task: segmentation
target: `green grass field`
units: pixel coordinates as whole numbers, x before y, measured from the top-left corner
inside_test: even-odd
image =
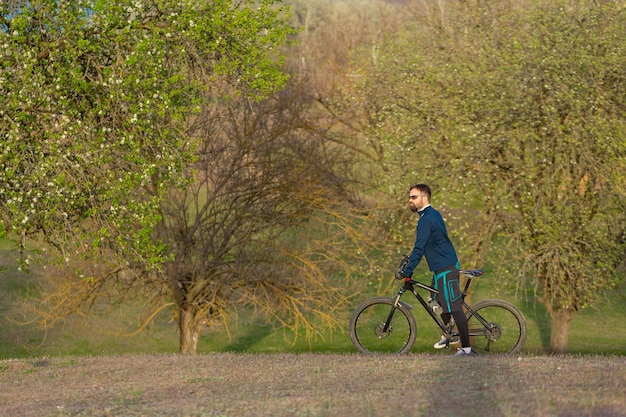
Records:
[[[139,304],[129,303],[120,309],[111,311],[101,306],[94,309],[97,314],[86,317],[72,317],[46,332],[31,325],[21,325],[11,320],[19,317],[15,304],[26,297],[37,279],[36,275],[19,272],[11,260],[11,253],[0,247],[0,277],[0,359],[36,356],[119,354],[126,353],[165,353],[178,351],[178,338],[177,323],[172,321],[169,312],[162,312],[148,330],[134,336],[125,336],[136,328]],[[242,312],[229,326],[230,337],[223,326],[205,330],[198,344],[198,353],[219,352],[276,352],[293,353],[308,352],[341,353],[355,352],[347,333],[348,317],[354,306],[346,305],[346,326],[331,333],[322,331],[323,337],[308,341],[302,334],[295,338],[293,334],[267,325]],[[587,309],[575,315],[569,339],[569,353],[626,355],[626,297],[626,289],[623,285],[621,289],[610,297],[601,309]],[[523,351],[529,353],[544,353],[549,343],[550,322],[545,309],[529,295],[522,299],[516,299],[510,294],[499,294],[495,292],[488,273],[478,279],[472,296],[474,302],[487,298],[503,298],[515,303],[524,313],[528,327],[528,337]],[[413,305],[418,325],[418,336],[413,352],[449,354],[450,350],[436,351],[431,346],[440,336],[438,329],[409,293],[403,299]],[[399,284],[391,282],[389,297],[399,288]],[[420,280],[427,281],[427,275],[423,274]]]

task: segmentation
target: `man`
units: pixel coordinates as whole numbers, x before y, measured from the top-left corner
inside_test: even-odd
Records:
[[[443,310],[442,319],[447,324],[454,318],[460,337],[461,347],[454,356],[477,356],[476,352],[472,349],[470,344],[467,320],[462,307],[462,294],[460,286],[460,265],[454,248],[448,236],[445,224],[441,214],[430,205],[431,195],[431,188],[425,184],[417,184],[410,187],[409,194],[409,203],[411,211],[419,213],[419,217],[416,229],[416,237],[414,246],[404,273],[405,277],[411,277],[422,258],[426,258],[429,268],[434,273],[432,287],[439,291],[435,298]],[[442,340],[435,344],[434,348],[441,348],[447,345],[446,339],[442,336]]]

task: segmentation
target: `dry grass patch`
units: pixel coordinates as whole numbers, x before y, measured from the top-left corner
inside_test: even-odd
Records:
[[[626,358],[593,356],[503,356],[460,359],[438,355],[417,354],[398,357],[370,357],[355,355],[215,353],[195,356],[167,355],[135,355],[92,357],[61,357],[0,361],[0,416],[280,416],[481,416],[626,416]]]

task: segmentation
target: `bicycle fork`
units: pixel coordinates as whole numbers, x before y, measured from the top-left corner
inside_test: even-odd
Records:
[[[412,307],[406,303],[402,302],[400,299],[404,292],[406,288],[402,287],[394,298],[394,302],[389,314],[382,329],[383,333],[387,333],[391,325],[392,319],[396,309],[401,305],[407,308],[412,309]]]

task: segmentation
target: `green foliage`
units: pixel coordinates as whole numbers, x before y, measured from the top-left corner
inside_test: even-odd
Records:
[[[23,263],[26,268],[35,252],[51,266],[56,261],[61,267],[48,269],[50,281],[44,295],[28,304],[43,327],[91,306],[99,296],[110,297],[113,303],[148,293],[157,306],[146,319],[170,304],[165,293],[187,276],[163,273],[165,262],[186,260],[176,250],[176,239],[166,237],[168,221],[167,203],[177,195],[185,195],[196,181],[194,163],[198,163],[198,145],[211,139],[214,133],[197,127],[208,122],[200,115],[216,103],[242,103],[244,108],[281,89],[289,78],[282,68],[281,48],[296,31],[289,26],[290,11],[277,0],[155,1],[42,1],[23,2],[12,8],[3,1],[0,36],[0,95],[5,98],[0,104],[0,139],[4,145],[0,158],[0,225],[10,238],[17,242],[25,255]],[[220,163],[208,156],[207,165]],[[207,220],[220,223],[218,215]],[[42,252],[53,247],[54,253]]]
[[[503,259],[503,267],[519,266],[518,259],[523,258],[522,278],[529,270],[542,282],[542,291],[547,303],[557,308],[578,309],[596,301],[600,289],[615,286],[613,272],[623,259],[625,220],[624,168],[626,115],[624,90],[626,59],[625,7],[619,6],[603,8],[582,2],[542,3],[527,10],[477,6],[471,20],[463,8],[448,4],[447,21],[428,21],[408,27],[384,48],[380,66],[370,66],[371,74],[360,88],[373,123],[371,136],[385,149],[385,164],[380,186],[390,189],[399,181],[408,185],[417,176],[436,185],[438,204],[460,206],[453,195],[460,196],[464,205],[482,195],[482,213],[473,224],[479,238],[488,241],[499,231],[522,244]]]
[[[24,245],[28,239],[43,239],[58,249],[64,260],[81,256],[113,258],[124,264],[139,262],[149,267],[159,265],[164,259],[163,246],[154,238],[153,229],[160,219],[159,203],[167,187],[184,184],[183,168],[194,156],[186,134],[186,123],[213,91],[228,82],[254,99],[281,88],[287,77],[279,68],[278,48],[292,32],[286,22],[285,9],[273,0],[234,2],[223,1],[163,1],[148,3],[125,1],[31,1],[12,9],[3,1],[0,38],[0,137],[4,146],[0,155],[0,200],[2,228]]]
[[[526,4],[453,2],[426,3],[423,11],[384,42],[375,61],[360,52],[354,56],[364,75],[350,101],[359,104],[359,115],[368,122],[367,138],[378,150],[380,168],[376,186],[381,194],[396,201],[410,183],[421,181],[432,184],[435,193],[433,203],[447,212],[448,223],[460,250],[462,261],[480,262],[493,238],[501,234],[507,243],[499,258],[501,271],[516,271],[518,283],[534,286],[550,314],[560,310],[575,311],[599,302],[604,290],[614,288],[624,279],[614,271],[624,262],[626,226],[625,160],[626,100],[626,8],[621,1],[602,4],[581,0]],[[391,208],[376,214],[390,237],[406,235],[411,221]],[[410,248],[410,240],[393,239]]]
[[[507,227],[506,234],[521,242],[508,256],[514,263],[520,258],[525,259],[520,277],[529,272],[537,277],[548,311],[563,309],[576,310],[597,302],[601,289],[614,287],[617,282],[613,274],[623,259],[626,199],[623,188],[615,185],[623,182],[625,143],[622,133],[626,127],[624,84],[626,57],[625,8],[603,9],[577,1],[569,6],[547,4],[513,22],[504,21],[498,25],[497,38],[492,30],[480,37],[487,40],[473,58],[478,63],[476,72],[466,74],[464,82],[469,81],[463,101],[471,104],[473,110],[461,126],[466,135],[459,134],[466,149],[471,149],[467,171],[481,175],[466,176],[468,182],[484,191],[491,209],[506,212],[519,222]]]

